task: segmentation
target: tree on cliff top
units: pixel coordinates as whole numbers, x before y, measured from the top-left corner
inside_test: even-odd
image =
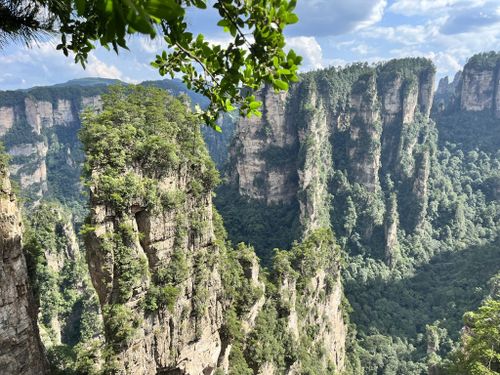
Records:
[[[462,338],[462,345],[452,356],[452,364],[448,368],[447,373],[451,375],[457,374],[458,375],[466,374],[475,375],[495,375],[500,374],[500,301],[495,299],[488,299],[477,311],[466,313],[464,317],[465,326]]]
[[[247,88],[256,89],[266,82],[279,90],[286,90],[290,82],[297,81],[297,70],[301,60],[292,50],[285,54],[285,41],[283,33],[285,27],[298,21],[297,15],[293,12],[297,0],[215,0],[213,6],[218,12],[220,19],[217,24],[231,35],[231,42],[225,47],[208,43],[202,34],[194,35],[189,31],[186,21],[186,9],[207,9],[207,0],[40,0],[33,1],[14,0],[0,0],[0,47],[10,41],[20,39],[28,44],[42,33],[59,33],[61,40],[57,48],[65,54],[74,53],[75,61],[85,65],[88,55],[97,43],[116,52],[121,48],[127,49],[126,37],[133,34],[142,34],[153,38],[161,36],[165,41],[167,50],[158,54],[152,65],[157,68],[162,76],[180,74],[188,87],[210,98],[210,106],[201,116],[206,123],[219,130],[215,122],[219,111],[234,109],[233,105],[238,104],[243,115],[260,114],[258,110],[261,105]]]

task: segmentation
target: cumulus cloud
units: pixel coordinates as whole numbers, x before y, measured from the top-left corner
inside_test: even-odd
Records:
[[[321,37],[319,36],[337,35],[364,28],[375,24],[382,19],[387,2],[386,0],[311,0],[307,1],[299,1],[296,10],[300,22],[287,28],[289,33],[296,36],[301,35]]]
[[[307,71],[321,68],[324,66],[322,49],[320,45],[314,37],[302,36],[292,37],[287,38],[287,47],[294,50],[297,54],[303,57],[303,62],[301,68],[302,71]]]
[[[97,54],[93,53],[89,56],[88,63],[85,70],[78,64],[75,64],[72,56],[66,58],[61,51],[57,51],[55,47],[57,43],[56,41],[46,41],[30,47],[22,46],[10,46],[2,51],[0,55],[0,63],[3,75],[0,76],[0,89],[13,89],[52,84],[64,82],[71,79],[93,76],[94,77],[111,78],[129,81],[133,80],[124,75],[120,68],[113,64],[100,59]],[[113,56],[112,54],[106,51],[108,56]]]
[[[86,69],[86,75],[94,77],[108,78],[115,79],[122,79],[124,78],[122,73],[116,66],[112,65],[108,65],[103,62],[93,55],[90,55],[88,61]]]

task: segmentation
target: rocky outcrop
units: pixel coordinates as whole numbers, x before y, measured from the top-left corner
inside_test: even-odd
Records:
[[[10,169],[13,179],[19,182],[24,194],[30,203],[39,201],[49,190],[47,166],[48,159],[62,157],[59,153],[73,150],[75,155],[79,155],[78,149],[77,134],[81,109],[90,106],[98,109],[100,105],[100,97],[90,91],[88,96],[77,87],[73,90],[45,89],[51,95],[46,95],[46,92],[35,89],[27,92],[8,92],[0,93],[0,136],[4,142],[8,153],[13,157]],[[81,160],[71,160],[76,180],[78,176]],[[68,92],[74,95],[68,96]],[[54,164],[54,168],[60,167]],[[75,187],[79,182],[75,181]]]
[[[433,98],[435,69],[430,61],[423,59],[403,59],[372,67],[361,64],[338,70],[332,69],[304,75],[300,83],[292,87],[285,99],[264,88],[259,94],[265,104],[262,119],[243,120],[238,124],[236,141],[232,149],[232,167],[229,172],[232,181],[241,195],[270,205],[274,202],[298,202],[300,209],[299,215],[303,234],[312,229],[336,224],[336,233],[344,233],[346,226],[342,221],[342,215],[348,194],[356,204],[358,233],[367,244],[377,229],[382,231],[386,208],[382,193],[397,193],[395,208],[401,214],[406,208],[406,200],[411,194],[414,206],[419,209],[417,222],[402,222],[406,231],[411,232],[421,225],[425,215],[433,127],[429,119]],[[338,173],[346,174],[350,191],[340,192]],[[394,236],[400,224],[388,232],[386,236]],[[391,244],[395,239],[385,238]],[[392,187],[387,191],[387,182]],[[269,129],[266,133],[259,129]]]
[[[464,67],[462,72],[457,73],[452,83],[448,83],[448,77],[443,78],[440,82],[436,94],[435,109],[437,112],[448,111],[469,111],[473,112],[482,111],[487,111],[492,113],[496,118],[500,118],[500,53],[490,52],[475,55],[470,58]]]
[[[296,131],[285,120],[287,93],[275,94],[272,89],[265,88],[257,96],[257,100],[262,100],[262,117],[255,116],[241,120],[234,138],[234,144],[231,150],[231,158],[235,163],[234,167],[237,172],[234,176],[238,181],[239,192],[243,195],[270,203],[285,202],[290,201],[297,191],[296,180],[296,172],[293,166],[293,161],[288,158],[292,154],[291,150],[295,147],[297,140]]]
[[[23,197],[29,203],[36,203],[46,195],[57,196],[62,200],[77,200],[81,188],[80,184],[81,166],[83,159],[81,152],[81,145],[78,140],[78,134],[81,124],[81,112],[85,107],[99,111],[102,107],[101,95],[108,90],[108,84],[119,84],[119,81],[93,79],[88,83],[83,79],[48,87],[37,87],[29,90],[7,91],[0,91],[0,139],[5,145],[8,153],[14,157],[10,167],[11,176],[22,188]],[[203,129],[203,135],[212,156],[218,167],[222,168],[227,159],[229,145],[232,139],[238,112],[220,115],[219,123],[224,133],[219,133],[208,127]],[[177,80],[148,81],[143,84],[163,88],[175,94],[187,94],[192,98],[192,103],[203,107],[207,105],[206,98],[187,89],[184,84]],[[17,153],[18,148],[25,150],[22,154]]]
[[[22,232],[21,218],[15,197],[11,189],[8,172],[5,165],[0,165],[0,256],[0,365],[3,374],[10,375],[26,374],[31,375],[46,374],[48,366],[39,336],[36,320],[37,308],[28,279],[27,267],[21,244]]]
[[[213,262],[219,255],[218,248],[213,245],[214,239],[210,193],[197,197],[188,194],[184,203],[175,210],[152,213],[139,201],[131,203],[129,215],[120,216],[109,206],[94,203],[92,207],[91,222],[95,229],[86,239],[87,254],[91,275],[109,326],[118,304],[128,311],[138,322],[134,336],[118,351],[116,359],[120,373],[135,374],[172,374],[176,373],[195,374],[211,374],[216,367],[221,350],[220,328],[223,320],[222,305],[219,299],[222,286],[218,267],[209,267],[205,262]],[[130,253],[127,261],[143,268],[139,279],[131,288],[130,295],[126,300],[120,295],[121,281],[117,265],[121,261],[116,251],[102,251],[110,246],[110,239],[126,227],[131,236],[126,244]],[[158,309],[150,311],[142,306],[142,301],[150,299],[151,290],[160,273],[169,267],[185,267],[181,280],[176,284],[174,301]],[[187,169],[183,168],[177,173],[173,173],[161,181],[162,188],[161,192],[166,194],[187,191],[190,178]],[[115,340],[108,328],[108,340]],[[179,268],[170,272],[183,272]],[[182,256],[183,263],[177,263]],[[99,193],[94,190],[93,196]]]
[[[120,374],[182,374],[193,375],[237,372],[245,369],[254,373],[300,373],[303,368],[324,371],[343,368],[345,360],[345,328],[341,306],[342,294],[339,271],[340,253],[330,230],[313,227],[306,231],[304,240],[276,257],[277,266],[272,275],[261,274],[258,260],[252,248],[240,243],[235,251],[228,247],[221,222],[212,205],[212,189],[217,175],[201,140],[201,133],[193,125],[189,113],[179,113],[180,104],[163,93],[137,88],[130,95],[150,95],[173,104],[164,107],[152,102],[106,98],[104,105],[120,114],[143,114],[144,118],[136,118],[131,126],[141,125],[142,132],[136,132],[119,155],[113,154],[103,159],[94,156],[102,150],[102,139],[111,150],[121,142],[120,133],[129,127],[115,126],[108,119],[109,111],[104,111],[83,128],[82,137],[87,155],[87,181],[90,186],[91,213],[84,230],[89,269],[103,312],[106,341],[104,354],[105,369]],[[153,143],[159,135],[169,143],[160,143],[155,152],[166,150],[176,158],[159,163],[157,155],[143,151],[143,145]],[[164,112],[148,122],[151,106]],[[288,322],[288,327],[273,323],[277,319]],[[173,118],[177,126],[172,127],[164,118]],[[277,348],[258,351],[258,346]],[[285,358],[295,358],[294,362],[285,364]],[[295,346],[300,346],[300,353],[295,353]],[[107,128],[100,134],[100,126]],[[191,137],[183,137],[188,130]]]
[[[380,140],[382,128],[381,123],[381,115],[378,109],[379,103],[376,93],[376,76],[372,73],[360,78],[357,83],[357,90],[353,92],[350,98],[351,116],[351,122],[349,138],[350,143],[347,150],[351,173],[353,181],[365,186],[371,192],[375,191],[379,186],[379,179],[378,172],[380,168],[381,145]],[[370,147],[367,153],[366,147]]]
[[[480,111],[493,108],[494,98],[494,92],[496,84],[496,71],[491,69],[485,70],[465,66],[463,74],[463,80],[461,96],[461,109],[468,111]]]
[[[11,107],[4,106],[0,107],[0,136],[4,135],[11,129],[14,124],[14,108],[12,107]]]
[[[73,349],[78,343],[80,347],[84,346],[92,339],[102,335],[102,319],[99,311],[96,294],[91,285],[88,273],[75,231],[73,217],[69,209],[56,202],[41,202],[38,206],[31,208],[25,218],[26,226],[24,244],[24,251],[28,260],[31,281],[40,310],[38,318],[38,325],[42,342],[50,358],[57,349],[64,346],[69,350]],[[55,363],[59,371],[69,371],[70,363]]]

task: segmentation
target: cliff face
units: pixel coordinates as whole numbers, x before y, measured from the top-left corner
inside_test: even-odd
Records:
[[[275,151],[283,153],[292,152],[297,143],[297,132],[286,121],[286,109],[287,93],[275,94],[271,89],[265,88],[259,96],[263,103],[261,118],[254,117],[241,119],[234,141],[231,153],[235,161],[235,166],[240,194],[255,199],[262,199],[268,203],[289,202],[296,193],[296,173],[288,158],[282,156],[275,166],[266,157],[266,152],[271,154]]]
[[[106,98],[104,105],[110,110],[86,119],[82,137],[87,156],[86,171],[91,194],[91,213],[84,231],[90,272],[103,312],[107,348],[103,352],[106,369],[122,374],[214,374],[217,369],[226,373],[301,373],[305,368],[323,371],[344,368],[345,330],[341,305],[342,292],[339,273],[339,252],[330,232],[313,228],[303,242],[276,257],[277,266],[269,278],[260,273],[258,261],[252,249],[241,244],[234,250],[227,245],[221,220],[212,205],[212,189],[218,177],[206,151],[199,130],[192,127],[194,119],[178,101],[159,91],[137,88],[125,98],[119,93]],[[130,118],[131,122],[124,125],[111,119]],[[141,133],[131,130],[141,123]],[[143,101],[144,96],[152,96],[150,101]]]
[[[21,218],[15,197],[11,189],[8,172],[2,160],[0,167],[0,251],[1,257],[0,262],[0,365],[4,374],[47,374],[47,363],[44,351],[40,341],[36,322],[37,308],[29,284],[26,263],[21,244],[22,232]]]
[[[184,203],[175,209],[155,214],[149,212],[140,200],[131,203],[130,214],[121,216],[104,204],[93,204],[91,218],[95,230],[86,242],[91,275],[108,323],[108,339],[113,340],[110,325],[119,308],[132,313],[136,330],[134,337],[121,348],[116,358],[122,372],[131,374],[172,373],[180,372],[190,374],[210,373],[216,366],[221,350],[221,339],[218,331],[222,322],[222,305],[218,298],[221,292],[221,282],[218,267],[208,267],[220,255],[217,247],[213,246],[214,240],[210,192],[197,197],[187,195]],[[124,285],[121,255],[114,251],[102,251],[110,246],[110,239],[125,228],[129,231],[126,245],[129,257],[127,261],[141,268],[141,275],[132,285],[128,298],[124,299],[120,290]],[[189,178],[187,167],[167,177],[160,182],[163,188],[160,193],[171,194],[188,190]],[[158,302],[153,302],[155,282],[170,265],[170,272],[185,273],[180,275],[175,288],[159,290]],[[141,302],[145,300],[162,306],[155,309],[148,305],[145,312]],[[172,299],[164,305],[163,297]],[[94,190],[93,196],[100,193]]]
[[[376,68],[360,64],[339,70],[333,69],[305,74],[300,83],[292,87],[286,98],[264,88],[259,97],[263,102],[263,117],[259,119],[242,120],[236,130],[236,140],[231,153],[230,179],[240,195],[271,206],[277,202],[298,202],[300,221],[303,235],[313,228],[328,226],[332,223],[337,234],[352,232],[351,224],[346,222],[348,196],[356,203],[352,214],[356,216],[354,226],[364,242],[369,243],[373,236],[383,231],[387,202],[391,193],[395,194],[392,217],[399,213],[401,221],[392,221],[385,233],[385,248],[396,246],[396,234],[400,226],[409,232],[417,230],[423,223],[427,204],[427,189],[434,132],[429,116],[433,99],[434,83],[434,68],[429,61],[422,59],[393,60]],[[408,208],[415,214],[408,219]]]
[[[43,202],[29,211],[25,218],[24,252],[27,258],[30,279],[39,308],[38,325],[42,342],[48,353],[48,358],[54,358],[63,347],[68,352],[78,354],[83,352],[78,348],[86,348],[91,341],[102,335],[102,323],[97,296],[91,284],[84,253],[80,248],[80,244],[75,232],[73,216],[69,209],[55,202]],[[70,371],[73,364],[62,361],[51,364],[60,371]]]
[[[20,184],[23,195],[29,203],[37,202],[43,197],[49,196],[64,202],[73,202],[82,199],[81,192],[80,178],[83,159],[78,134],[81,124],[81,111],[88,107],[98,110],[103,105],[99,96],[108,91],[108,84],[120,84],[120,81],[97,79],[88,82],[84,79],[48,87],[39,87],[24,91],[0,91],[0,139],[5,145],[7,152],[11,155],[10,172],[13,179]],[[229,144],[233,136],[236,113],[221,115],[220,124],[224,131],[222,136],[205,127],[202,132],[210,152],[218,167],[222,166],[227,158]],[[146,81],[142,85],[160,87],[176,95],[188,95],[194,105],[207,106],[206,98],[187,89],[179,80]]]
[[[436,98],[438,101],[436,110],[441,111],[445,110],[452,111],[456,110],[473,112],[484,111],[491,112],[496,118],[500,118],[500,54],[493,52],[476,54],[470,58],[460,74],[456,75],[452,83],[448,83],[448,78],[443,78],[440,83]]]
[[[10,165],[10,170],[13,179],[19,182],[23,193],[30,201],[37,201],[49,192],[53,195],[59,192],[57,188],[49,185],[63,166],[59,165],[55,166],[54,160],[63,159],[70,174],[76,179],[80,172],[81,156],[78,151],[77,133],[79,126],[79,117],[81,109],[87,106],[99,107],[99,93],[103,91],[103,87],[85,90],[78,87],[74,90],[55,88],[50,89],[40,88],[25,92],[4,92],[0,94],[0,134],[8,152],[12,157]],[[70,181],[73,185],[67,189],[78,190],[78,181]],[[49,171],[47,165],[51,163]]]

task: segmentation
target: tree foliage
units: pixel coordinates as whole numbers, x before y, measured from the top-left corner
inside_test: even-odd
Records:
[[[456,351],[452,357],[452,363],[448,369],[448,374],[467,375],[493,375],[500,374],[500,300],[488,299],[478,310],[466,313],[464,317],[465,326],[463,331],[461,347]]]
[[[56,48],[65,54],[74,53],[75,61],[85,65],[90,53],[98,43],[108,49],[127,49],[127,35],[140,34],[153,38],[163,38],[167,49],[157,55],[152,65],[157,68],[161,75],[181,75],[188,87],[206,96],[210,101],[209,107],[200,114],[204,121],[216,129],[221,130],[215,121],[219,112],[233,110],[235,103],[239,104],[241,113],[250,115],[259,113],[260,104],[248,89],[257,89],[264,83],[271,84],[276,90],[287,90],[289,83],[297,81],[297,69],[302,59],[291,50],[285,54],[285,39],[283,33],[286,26],[297,22],[298,18],[294,11],[296,0],[216,0],[212,6],[220,17],[217,25],[230,35],[231,42],[226,47],[208,42],[202,34],[195,35],[189,30],[186,20],[187,12],[207,8],[207,0],[94,0],[90,1],[76,0],[39,0],[27,3],[15,0],[0,2],[0,41],[16,35],[28,41],[41,30],[58,31],[62,40]]]

